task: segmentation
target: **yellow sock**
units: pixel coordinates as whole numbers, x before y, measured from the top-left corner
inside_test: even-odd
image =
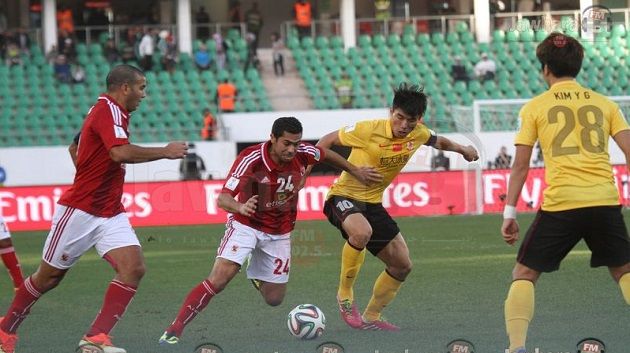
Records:
[[[620,287],[624,298],[627,304],[630,305],[630,273],[625,273],[620,279],[618,283]]]
[[[372,321],[379,320],[383,309],[395,298],[403,282],[394,278],[385,271],[383,271],[376,280],[373,290],[373,294],[369,302],[363,315],[364,321]]]
[[[365,258],[365,249],[359,251],[347,242],[343,246],[339,286],[338,291],[338,296],[340,300],[347,300],[353,301],[353,286]]]
[[[511,286],[505,304],[505,312],[506,328],[510,343],[510,351],[520,347],[524,347],[526,339],[529,324],[534,315],[535,297],[535,291],[533,282],[525,280],[515,280]]]

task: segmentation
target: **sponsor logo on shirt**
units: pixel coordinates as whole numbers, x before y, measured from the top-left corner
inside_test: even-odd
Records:
[[[398,155],[389,157],[381,157],[380,160],[380,166],[385,167],[391,167],[405,165],[411,156],[408,154],[402,154]]]

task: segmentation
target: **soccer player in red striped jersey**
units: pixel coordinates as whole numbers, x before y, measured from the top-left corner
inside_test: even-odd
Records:
[[[226,232],[219,246],[214,266],[209,276],[189,292],[175,319],[159,340],[160,344],[177,344],[185,327],[205,307],[214,296],[224,289],[239,271],[244,262],[248,258],[247,276],[255,285],[268,305],[276,306],[281,303],[285,295],[289,276],[291,255],[290,234],[294,227],[297,213],[297,194],[307,167],[323,161],[346,171],[365,185],[381,181],[382,176],[371,167],[355,167],[335,152],[301,142],[302,124],[294,117],[284,117],[276,120],[273,125],[270,140],[243,150],[233,164],[218,200],[218,206],[230,213]]]
[[[1,214],[0,216],[0,257],[8,271],[13,283],[15,290],[21,286],[23,282],[23,276],[20,264],[15,252],[11,238],[11,235],[8,226]]]
[[[188,149],[184,142],[172,142],[165,146],[148,148],[130,144],[128,129],[130,113],[136,109],[144,97],[147,83],[143,72],[130,65],[120,65],[113,68],[106,77],[107,93],[101,95],[86,117],[81,131],[76,158],[76,173],[73,185],[59,200],[52,221],[52,226],[43,248],[43,258],[37,271],[25,280],[18,289],[12,303],[0,324],[0,353],[14,353],[17,337],[17,329],[29,313],[30,309],[41,296],[58,285],[66,273],[86,251],[94,247],[98,253],[112,265],[116,273],[106,292],[103,305],[88,331],[78,344],[97,346],[105,353],[127,353],[124,349],[113,346],[109,334],[128,306],[144,273],[144,262],[140,245],[127,217],[121,201],[125,172],[125,163],[139,163],[162,159],[182,159]]]

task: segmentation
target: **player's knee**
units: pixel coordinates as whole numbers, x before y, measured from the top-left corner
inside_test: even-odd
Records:
[[[122,281],[126,282],[134,283],[140,281],[146,273],[146,268],[143,263],[140,263],[127,266],[119,266],[117,267],[119,274],[125,279]]]
[[[8,239],[4,239],[0,240],[0,248],[8,248],[12,246],[13,246],[12,242],[10,238],[6,238]]]
[[[364,248],[367,244],[371,238],[372,234],[372,228],[362,228],[358,229],[348,232],[349,240],[350,244],[355,247],[360,248]]]
[[[391,276],[396,279],[400,281],[404,281],[411,271],[413,266],[411,262],[412,261],[405,261],[407,262],[394,266],[390,266],[387,270],[390,275]]]
[[[285,295],[268,295],[263,297],[265,301],[268,305],[273,307],[278,306],[283,302],[284,296]]]

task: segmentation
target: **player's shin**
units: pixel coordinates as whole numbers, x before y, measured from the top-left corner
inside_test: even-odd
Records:
[[[13,334],[16,332],[19,326],[29,313],[30,309],[41,296],[42,294],[40,290],[35,287],[30,277],[29,276],[17,290],[13,301],[2,321],[0,324],[0,329],[6,333]]]
[[[622,292],[622,294],[627,304],[630,305],[630,272],[628,272],[623,275],[619,280],[619,282],[618,282]]]
[[[396,296],[403,282],[391,276],[387,271],[383,271],[376,280],[373,290],[373,294],[369,302],[363,315],[364,321],[368,322],[380,320],[381,312]]]
[[[180,337],[184,327],[194,319],[197,315],[200,312],[207,306],[210,301],[218,292],[209,280],[205,280],[190,291],[183,303],[176,318],[166,331],[173,334],[178,337]]]
[[[520,347],[524,347],[526,340],[529,323],[533,317],[535,304],[535,290],[534,285],[531,281],[525,280],[515,280],[511,286],[505,304],[505,314],[506,328],[510,344],[510,352]]]
[[[134,286],[129,285],[113,279],[106,292],[103,305],[86,336],[91,337],[103,333],[107,336],[123,315],[134,296],[137,288]]]
[[[340,278],[338,293],[338,300],[348,300],[353,301],[353,288],[356,278],[365,259],[365,249],[358,249],[346,242],[344,245],[342,252],[342,256]]]

